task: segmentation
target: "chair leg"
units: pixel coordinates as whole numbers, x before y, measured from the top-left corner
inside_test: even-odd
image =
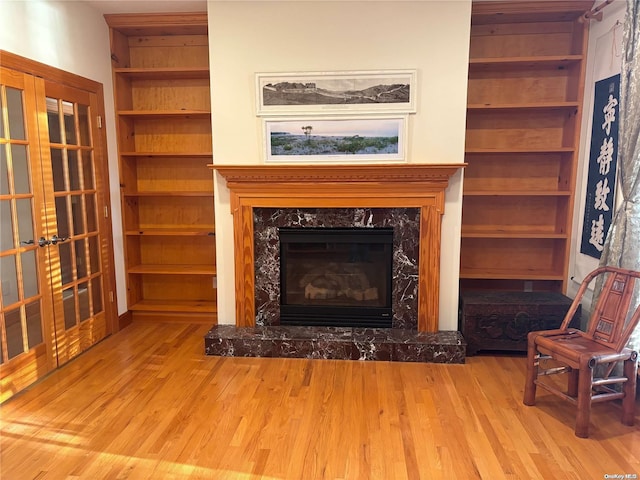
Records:
[[[622,389],[624,393],[622,404],[622,423],[631,427],[634,423],[636,387],[637,379],[637,371],[638,365],[636,360],[632,359],[629,359],[624,362],[624,376],[628,379],[624,383]]]
[[[568,385],[567,394],[571,397],[575,398],[578,394],[578,389],[579,371],[575,369],[571,369],[571,370],[568,374]]]
[[[524,393],[523,402],[526,405],[531,406],[535,405],[536,389],[536,381],[538,374],[538,364],[539,360],[535,344],[530,340],[528,345],[527,364],[527,368]]]
[[[582,365],[583,362],[581,362],[579,373],[577,399],[577,413],[575,429],[575,435],[581,438],[587,438],[589,435],[589,428],[592,394],[593,370],[586,365]]]

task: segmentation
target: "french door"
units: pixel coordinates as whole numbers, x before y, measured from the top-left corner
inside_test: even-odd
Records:
[[[0,67],[0,215],[2,229],[0,235],[1,302],[0,307],[0,402],[8,398],[58,366],[73,358],[110,333],[114,324],[114,312],[111,267],[110,230],[106,217],[108,198],[101,139],[98,129],[98,99],[96,93],[40,78],[30,74]]]

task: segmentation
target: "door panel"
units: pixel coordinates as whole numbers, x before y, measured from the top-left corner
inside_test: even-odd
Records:
[[[94,137],[95,125],[91,125],[92,112],[97,110],[95,94],[50,82],[45,82],[45,100],[48,124],[48,151],[41,159],[49,164],[42,169],[51,174],[53,189],[47,192],[54,199],[46,205],[53,205],[54,211],[46,213],[48,219],[55,218],[55,225],[51,225],[50,235],[51,245],[49,251],[51,265],[59,265],[59,271],[52,276],[55,319],[55,329],[58,363],[63,364],[106,336],[107,330],[102,284],[103,279],[101,249],[96,247],[101,241],[100,223],[97,217],[96,199],[97,195]]]
[[[41,129],[34,99],[39,93],[44,94],[44,84],[30,76],[0,68],[1,85],[0,90],[1,119],[0,124],[0,269],[2,278],[0,312],[0,369],[0,400],[4,400],[50,371],[56,366],[53,348],[51,322],[47,322],[42,312],[52,312],[51,286],[47,277],[47,251],[39,245],[38,232],[44,232],[43,217],[45,200],[39,159],[40,151],[38,133]]]

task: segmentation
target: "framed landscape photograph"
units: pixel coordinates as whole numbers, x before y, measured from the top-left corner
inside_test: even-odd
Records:
[[[377,161],[404,161],[407,123],[406,115],[393,117],[331,118],[324,117],[289,119],[264,119],[264,135],[266,147],[265,162],[308,162],[329,161],[338,162]]]
[[[414,113],[416,109],[416,70],[388,70],[378,71],[283,73],[256,73],[257,115],[324,114],[385,113]]]

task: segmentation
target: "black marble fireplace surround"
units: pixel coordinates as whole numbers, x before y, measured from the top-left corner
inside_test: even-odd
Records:
[[[283,227],[316,228],[327,227],[393,228],[392,303],[392,328],[412,330],[417,330],[417,305],[419,210],[415,208],[353,208],[335,209],[331,208],[299,209],[254,208],[255,282],[256,326],[271,326],[280,325],[280,246],[278,228]]]
[[[420,210],[416,208],[254,208],[255,288],[256,326],[239,328],[231,325],[215,325],[205,337],[205,352],[209,355],[307,358],[452,363],[464,363],[466,346],[460,332],[439,332],[431,333],[418,331],[418,264],[420,229]],[[374,328],[319,326],[283,326],[280,321],[280,246],[278,230],[282,227],[314,228],[325,227],[393,228],[392,297],[392,317],[391,328]]]

